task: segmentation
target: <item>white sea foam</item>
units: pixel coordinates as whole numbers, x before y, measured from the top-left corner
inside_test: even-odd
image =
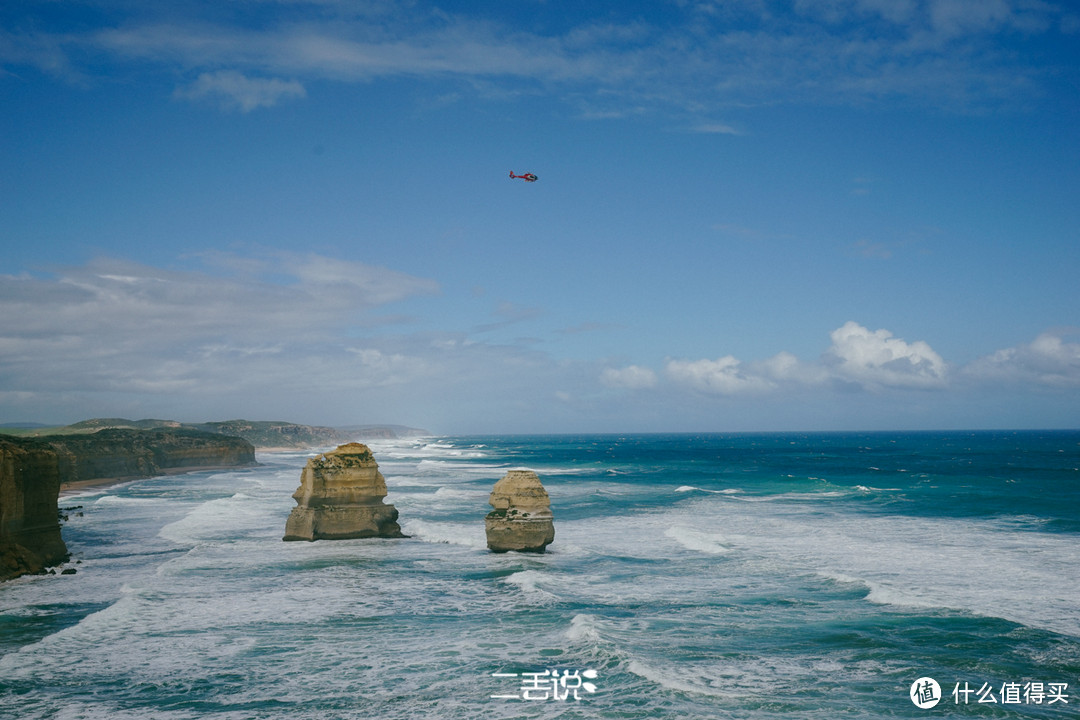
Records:
[[[600,634],[597,627],[597,620],[596,616],[589,614],[577,614],[572,618],[570,626],[565,633],[566,638],[572,642],[583,642],[595,644],[600,642]]]
[[[266,509],[251,496],[243,493],[237,493],[229,497],[212,500],[200,505],[181,519],[165,526],[158,532],[158,536],[179,544],[193,544],[215,539],[228,539],[246,531],[264,529],[266,520]]]
[[[721,535],[703,532],[682,526],[673,526],[664,531],[664,535],[674,540],[687,549],[714,555],[729,553],[731,549],[729,542]]]
[[[546,477],[568,475],[570,476],[594,474],[597,470],[587,467],[548,467],[526,466],[522,466],[511,469],[530,470],[536,472],[542,479]]]
[[[110,493],[116,492],[138,482],[146,478],[141,478],[136,480],[131,480],[124,482],[108,484],[104,486],[80,488],[69,490],[62,490],[59,494],[59,499],[62,504],[70,502],[99,496]]]
[[[680,486],[674,491],[678,493],[695,492],[701,492],[713,494],[731,495],[743,493],[743,491],[739,489],[729,488],[721,490],[710,490],[692,486]]]
[[[535,570],[524,570],[512,574],[504,578],[503,582],[519,587],[528,602],[538,604],[552,604],[558,601],[558,596],[542,588],[541,584],[549,580],[545,574]]]
[[[1008,521],[973,520],[895,516],[870,516],[818,509],[817,504],[805,505],[802,496],[787,495],[762,503],[717,506],[719,499],[704,498],[690,508],[670,511],[671,526],[687,529],[705,534],[718,533],[744,551],[788,572],[810,572],[834,578],[853,578],[866,584],[869,602],[918,607],[939,607],[1009,620],[1035,627],[1080,637],[1080,613],[1076,613],[1075,598],[1080,596],[1080,576],[1075,571],[1076,544],[1072,536],[1017,529]]]
[[[482,489],[476,489],[442,486],[432,495],[436,498],[443,499],[461,499],[466,498],[471,499],[486,498],[490,493]]]
[[[605,636],[605,623],[597,616],[590,613],[579,613],[572,618],[569,627],[563,632],[559,646],[565,647],[577,656],[589,658],[596,664],[605,664],[625,661],[628,656],[625,650],[621,650],[616,642]]]
[[[153,498],[144,498],[124,497],[112,495],[106,495],[97,499],[93,504],[102,506],[109,505],[147,505],[160,502],[161,501]]]
[[[402,524],[403,532],[425,542],[434,543],[446,543],[480,549],[487,549],[483,522],[460,523],[429,521],[417,519],[408,519]]]
[[[811,492],[798,492],[784,493],[772,495],[737,497],[741,502],[754,503],[770,503],[809,500],[815,501],[832,499],[849,495],[848,491],[835,490],[831,491]]]
[[[744,693],[736,693],[721,687],[715,687],[705,679],[684,667],[679,669],[662,670],[635,659],[630,661],[627,665],[627,670],[637,676],[663,687],[681,692],[717,697],[734,698],[744,696]]]
[[[510,465],[499,463],[481,463],[447,460],[423,459],[418,464],[419,472],[458,475],[501,475],[509,469]]]

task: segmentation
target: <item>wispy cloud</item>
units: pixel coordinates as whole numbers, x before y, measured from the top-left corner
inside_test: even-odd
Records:
[[[640,389],[654,387],[657,383],[657,374],[652,370],[641,366],[632,365],[622,368],[605,368],[601,374],[601,382],[608,387],[635,389]]]
[[[516,7],[514,13],[447,13],[421,3],[395,9],[388,5],[366,12],[350,12],[338,4],[308,3],[302,16],[288,3],[251,4],[235,23],[191,9],[162,14],[117,5],[110,8],[117,21],[100,29],[0,34],[0,62],[10,66],[28,64],[60,74],[91,72],[87,54],[121,63],[153,63],[193,77],[176,91],[179,98],[219,97],[244,111],[303,95],[303,82],[316,79],[355,82],[394,76],[463,80],[463,87],[496,87],[508,80],[519,91],[524,83],[577,104],[590,117],[623,116],[660,106],[703,117],[742,105],[790,102],[862,103],[898,99],[957,109],[987,106],[1030,94],[1044,71],[1033,57],[1006,51],[998,41],[1061,33],[1076,24],[1076,14],[1048,1],[990,0],[981,3],[952,0],[842,0],[784,3],[763,0],[752,3],[685,2],[667,7],[663,25],[630,15],[585,21],[554,34],[535,32],[530,14],[548,11],[543,5]],[[726,123],[698,122],[696,132],[734,134],[737,128]]]
[[[203,419],[241,414],[343,424],[355,422],[463,422],[544,404],[568,377],[566,367],[520,344],[487,343],[467,334],[422,330],[414,319],[393,314],[395,304],[439,293],[436,282],[387,269],[315,255],[270,254],[252,258],[217,253],[201,256],[202,266],[186,270],[168,270],[105,257],[83,266],[58,268],[49,276],[0,276],[0,394],[9,401],[4,413],[22,417],[69,417],[85,406],[85,415],[128,414]],[[524,322],[533,315],[529,309],[505,304],[499,311],[507,322]]]
[[[741,134],[739,130],[730,125],[719,123],[703,123],[698,125],[694,126],[693,131],[697,133],[706,134],[720,134],[737,135]]]
[[[379,327],[379,307],[413,296],[434,293],[439,288],[432,281],[347,261],[330,261],[320,256],[277,256],[268,266],[280,282],[261,276],[239,275],[222,266],[198,271],[174,271],[103,258],[83,267],[60,268],[54,277],[0,276],[0,383],[4,387],[41,390],[65,387],[99,391],[218,391],[267,379],[265,374],[246,372],[341,346],[350,328]]]
[[[499,319],[493,322],[481,324],[472,328],[471,332],[475,334],[489,332],[501,329],[533,319],[542,315],[544,310],[534,307],[527,307],[504,301],[495,309],[494,314]]]
[[[886,243],[863,238],[852,244],[851,249],[854,253],[862,257],[869,258],[874,258],[887,260],[892,258],[893,254],[892,248]]]
[[[298,81],[292,80],[288,81],[276,78],[249,78],[238,72],[232,71],[221,71],[214,73],[202,73],[194,83],[176,90],[174,94],[177,98],[194,100],[209,98],[219,100],[224,107],[238,109],[245,113],[261,107],[272,107],[284,99],[306,97],[305,89]]]

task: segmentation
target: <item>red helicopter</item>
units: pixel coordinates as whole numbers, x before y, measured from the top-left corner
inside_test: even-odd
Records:
[[[538,180],[537,175],[531,173],[527,173],[520,175],[515,175],[511,170],[509,176],[512,179],[522,179],[528,182],[534,182]]]

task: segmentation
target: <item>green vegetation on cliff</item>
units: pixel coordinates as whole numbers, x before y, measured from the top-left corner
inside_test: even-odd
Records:
[[[390,439],[428,434],[427,431],[398,425],[362,425],[339,428],[320,426],[312,426],[280,421],[251,421],[242,419],[201,423],[185,423],[169,420],[147,419],[134,421],[122,418],[95,418],[60,427],[0,427],[0,433],[24,437],[40,437],[52,435],[71,435],[95,433],[101,429],[174,430],[190,430],[243,438],[258,448],[307,448],[339,444],[364,439]]]

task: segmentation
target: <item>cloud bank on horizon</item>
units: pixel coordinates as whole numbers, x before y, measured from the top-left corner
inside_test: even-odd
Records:
[[[64,422],[109,415],[205,420],[244,416],[326,424],[393,422],[452,432],[1080,427],[1080,213],[1074,200],[1080,183],[1079,11],[1053,0],[680,0],[620,3],[606,10],[537,1],[493,4],[316,0],[168,3],[99,0],[60,4],[31,0],[0,9],[0,224],[0,421]],[[510,168],[540,174],[536,184],[505,183]]]
[[[455,409],[439,420],[451,423],[456,409],[474,404],[478,394],[500,412],[504,403],[547,417],[542,404],[599,405],[613,392],[636,396],[667,422],[678,416],[687,395],[745,402],[817,392],[825,402],[855,392],[881,396],[900,391],[962,395],[1009,387],[1018,392],[1075,392],[1080,386],[1080,343],[1066,339],[1080,332],[1043,333],[1029,343],[997,350],[960,367],[951,366],[923,340],[910,341],[848,321],[827,335],[832,343],[815,359],[805,361],[786,351],[745,362],[728,354],[719,358],[667,359],[660,368],[609,365],[595,360],[568,362],[519,346],[502,346],[460,333],[407,331],[413,320],[386,311],[402,300],[438,294],[438,283],[380,268],[313,255],[280,257],[256,264],[216,253],[203,259],[212,267],[196,271],[165,271],[124,261],[99,259],[87,266],[58,269],[53,277],[0,276],[0,316],[7,318],[0,348],[4,407],[26,414],[38,409],[67,418],[75,407],[86,413],[99,406],[116,413],[162,415],[175,408],[186,415],[227,414],[231,408],[276,416],[292,405],[309,413],[312,399],[324,405],[324,414],[342,425],[350,421],[348,411],[333,399],[342,395],[361,398],[390,414],[404,397],[410,405],[436,398]]]

